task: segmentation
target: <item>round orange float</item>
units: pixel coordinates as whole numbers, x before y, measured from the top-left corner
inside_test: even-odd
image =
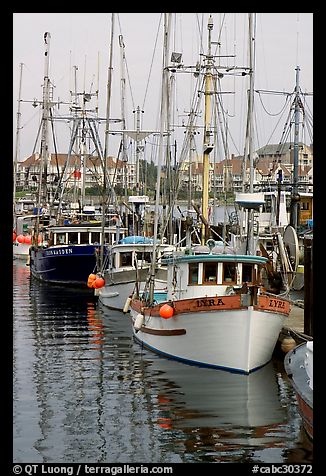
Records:
[[[97,277],[93,282],[93,286],[91,286],[97,289],[102,288],[105,284],[105,280],[101,277]]]
[[[165,305],[161,306],[159,313],[161,314],[159,315],[165,319],[168,319],[172,317],[174,313],[174,311],[173,307],[168,304],[163,304]]]

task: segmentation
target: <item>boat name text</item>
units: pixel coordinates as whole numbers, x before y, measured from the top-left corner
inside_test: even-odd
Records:
[[[61,255],[72,254],[73,252],[72,248],[64,248],[66,249],[49,250],[46,251],[46,254],[47,256],[52,255]]]
[[[269,307],[285,309],[285,302],[283,301],[278,300],[274,299],[270,299],[269,302]]]
[[[224,306],[225,304],[222,299],[223,298],[218,298],[216,299],[205,299],[197,300],[197,307],[218,306],[220,305]]]

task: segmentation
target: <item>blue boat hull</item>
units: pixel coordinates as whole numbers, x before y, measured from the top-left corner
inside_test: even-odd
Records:
[[[100,249],[98,245],[64,245],[45,248],[30,247],[30,268],[32,276],[42,281],[52,283],[73,286],[83,287],[87,288],[87,282],[89,274],[96,271],[96,254],[100,254]]]

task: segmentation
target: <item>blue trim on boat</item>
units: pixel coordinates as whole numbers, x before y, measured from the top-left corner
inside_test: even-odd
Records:
[[[200,367],[209,368],[227,371],[231,373],[243,374],[247,375],[254,372],[263,367],[268,363],[264,364],[253,369],[248,372],[240,369],[227,367],[204,363],[187,359],[177,356],[172,355],[161,351],[150,345],[145,343],[137,337],[137,336],[134,332],[134,338],[144,347],[156,353],[157,354],[162,356],[171,360],[175,360],[189,365]]]
[[[178,262],[204,262],[208,261],[223,262],[241,262],[257,264],[264,264],[268,262],[268,258],[259,256],[245,255],[210,254],[209,254],[193,254],[193,255],[169,256],[162,258],[162,263],[166,264],[170,264]]]

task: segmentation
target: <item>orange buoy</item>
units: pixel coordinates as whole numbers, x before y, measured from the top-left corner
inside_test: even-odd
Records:
[[[163,304],[165,305],[161,306],[159,313],[161,314],[159,315],[165,319],[168,319],[172,317],[174,313],[174,311],[173,307],[168,304]]]
[[[13,232],[13,242],[16,240],[17,236],[15,232]]]
[[[25,236],[23,235],[18,235],[17,239],[18,243],[24,243],[25,241]]]
[[[93,284],[95,281],[97,277],[96,274],[91,273],[88,277],[87,285],[89,288],[93,288]]]
[[[32,239],[31,235],[26,235],[24,238],[24,243],[27,244],[31,244],[32,240]]]
[[[93,282],[93,286],[91,287],[97,288],[95,289],[102,288],[105,284],[105,280],[101,277],[96,277],[96,278]]]

